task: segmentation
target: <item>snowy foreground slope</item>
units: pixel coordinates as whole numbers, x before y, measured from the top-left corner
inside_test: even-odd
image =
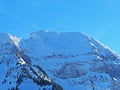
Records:
[[[21,39],[11,35],[10,34],[0,33],[0,90],[120,90],[120,60],[118,56],[107,47],[102,44],[99,42],[83,34],[78,32],[61,33],[55,32],[40,31],[32,33],[29,39]]]

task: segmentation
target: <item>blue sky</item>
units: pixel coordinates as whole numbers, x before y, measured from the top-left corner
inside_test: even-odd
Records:
[[[21,37],[28,38],[30,33],[36,31],[45,29],[46,30],[64,32],[71,32],[69,31],[78,32],[83,32],[88,35],[99,40],[109,47],[114,50],[119,54],[120,54],[120,44],[119,40],[120,36],[119,37],[120,31],[120,0],[0,0],[0,32],[6,32]]]

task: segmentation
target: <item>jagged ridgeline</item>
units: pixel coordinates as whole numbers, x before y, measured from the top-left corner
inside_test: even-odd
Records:
[[[114,53],[114,52],[104,45],[98,41],[87,36],[81,33],[77,32],[58,33],[58,32],[39,31],[37,32],[32,33],[29,39],[22,39],[9,34],[4,33],[0,33],[0,90],[119,90],[120,88],[120,60],[119,56]]]

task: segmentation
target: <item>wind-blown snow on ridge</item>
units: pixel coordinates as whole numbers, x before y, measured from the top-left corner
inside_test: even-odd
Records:
[[[108,48],[99,42],[82,33],[78,32],[68,32],[62,33],[47,31],[42,31],[44,30],[32,33],[29,39],[20,39],[11,35],[7,35],[7,37],[3,34],[0,35],[0,42],[7,42],[2,44],[5,46],[0,48],[0,53],[2,57],[0,59],[1,63],[0,66],[2,67],[3,65],[8,65],[8,67],[6,66],[6,69],[2,75],[1,73],[1,80],[0,82],[5,82],[1,84],[0,83],[0,88],[5,89],[3,90],[11,89],[15,88],[23,90],[30,89],[30,87],[25,87],[25,85],[36,87],[32,89],[34,90],[39,89],[43,90],[43,88],[49,90],[47,89],[60,90],[74,90],[72,89],[79,90],[116,90],[120,89],[120,73],[119,75],[120,67],[120,60],[118,56]],[[6,74],[5,72],[9,72],[10,69],[14,76],[8,75],[8,77],[3,77],[7,75]],[[9,81],[9,78],[14,78],[17,80],[13,82]],[[5,43],[9,42],[11,42],[9,45]],[[7,85],[6,89],[1,87],[6,86]],[[11,64],[6,62],[11,61]],[[20,77],[12,77],[15,76],[17,75]],[[14,58],[14,61],[12,61],[12,58]],[[0,69],[0,72],[4,70]],[[16,70],[17,70],[16,74],[14,74]],[[5,41],[3,40],[5,37]],[[10,50],[15,50],[13,51]],[[44,83],[44,88],[43,86]]]
[[[12,43],[16,46],[19,47],[19,43],[21,39],[17,37],[7,33],[0,33],[0,42],[3,43],[9,43],[7,42]]]

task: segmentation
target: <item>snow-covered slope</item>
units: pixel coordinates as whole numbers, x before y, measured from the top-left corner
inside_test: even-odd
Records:
[[[6,90],[10,89],[11,90],[15,89],[22,90],[40,90],[38,89],[43,90],[45,89],[50,90],[83,90],[119,90],[120,88],[120,60],[118,56],[111,50],[98,41],[78,32],[71,32],[63,33],[44,31],[40,31],[32,33],[29,39],[20,39],[16,37],[9,34],[5,34],[1,33],[0,36],[0,86],[0,90]]]
[[[46,73],[41,67],[37,65],[33,65],[31,62],[31,58],[24,53],[19,47],[19,45],[20,39],[16,37],[9,34],[1,33],[0,34],[0,90],[42,90],[48,89],[53,90],[51,89],[55,90],[59,88],[63,89],[62,88],[62,87],[56,83],[51,79],[49,77]]]

